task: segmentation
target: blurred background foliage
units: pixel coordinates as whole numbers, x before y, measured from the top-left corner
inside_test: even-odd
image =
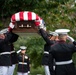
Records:
[[[42,17],[46,24],[47,30],[49,30],[54,31],[55,29],[62,28],[68,28],[72,31],[69,34],[76,39],[76,0],[0,0],[0,29],[1,29],[9,25],[10,19],[13,14],[18,12],[21,11],[30,11],[34,12],[40,16],[41,17]],[[41,66],[41,62],[43,50],[43,45],[44,47],[45,41],[38,35],[37,37],[36,35],[34,36],[29,35],[27,38],[27,35],[23,36],[24,35],[20,36],[18,40],[15,44],[15,49],[18,50],[20,45],[26,45],[28,48],[27,52],[30,57],[31,61],[31,66],[32,64],[33,68],[37,68],[37,67]],[[76,65],[76,54],[75,55],[74,53],[73,58]]]

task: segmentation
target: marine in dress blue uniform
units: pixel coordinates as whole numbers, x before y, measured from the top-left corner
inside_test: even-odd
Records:
[[[28,55],[25,54],[26,51],[26,49],[28,47],[22,46],[20,47],[20,51],[16,53],[19,53],[19,55],[18,55],[18,69],[17,69],[17,72],[18,72],[17,75],[28,75],[29,70],[30,71],[30,67],[29,64],[31,64],[29,63],[29,58]],[[20,53],[19,52],[20,52]]]
[[[76,75],[76,71],[72,58],[73,53],[76,52],[76,45],[75,47],[76,43],[72,37],[68,37],[70,40],[71,38],[72,43],[68,43],[66,42],[68,34],[67,33],[71,30],[65,29],[58,29],[54,32],[57,32],[59,35],[59,41],[55,44],[51,46],[50,54],[52,54],[54,59],[55,59],[56,68],[55,71],[55,75]]]
[[[40,27],[39,31],[44,40],[45,40],[46,44],[44,45],[44,53],[43,53],[43,57],[42,57],[42,64],[44,66],[45,72],[46,75],[54,75],[54,70],[53,70],[53,59],[52,59],[52,55],[49,55],[50,46],[52,45],[57,41],[55,41],[56,36],[58,36],[58,34],[54,32],[51,32],[49,34],[43,29],[43,27]],[[51,58],[51,59],[50,58]],[[49,59],[50,59],[50,60]]]
[[[12,66],[10,66],[8,71],[8,75],[13,75],[16,64],[18,63],[17,54],[14,47],[14,42],[16,42],[17,41],[19,36],[11,31],[12,36],[10,40],[11,50],[10,49],[11,56],[11,60]]]
[[[11,55],[10,51],[11,49],[10,40],[12,36],[10,32],[9,33],[7,28],[0,31],[0,75],[9,75],[7,74],[8,72],[9,66],[13,65],[12,64],[11,61],[11,57],[10,53]]]
[[[3,75],[13,75],[14,69],[16,67],[13,64],[16,64],[17,63],[17,59],[16,58],[18,57],[16,56],[16,52],[14,51],[14,46],[13,46],[13,43],[16,41],[16,42],[19,36],[16,34],[11,32],[8,32],[8,28],[6,28],[0,31],[0,36],[1,38],[0,38],[0,44],[1,46],[0,45],[1,53],[0,53],[0,57],[1,59],[0,59],[2,62],[0,62],[0,66],[1,68],[0,69],[2,70],[2,73]],[[3,39],[2,36],[3,36]],[[5,61],[7,61],[5,62]],[[15,58],[15,59],[14,59]],[[9,67],[8,66],[9,66]],[[1,72],[1,71],[0,71]],[[6,74],[7,73],[7,74]]]

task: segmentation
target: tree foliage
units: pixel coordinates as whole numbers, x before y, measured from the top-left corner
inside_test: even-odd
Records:
[[[44,47],[44,42],[42,38],[38,37],[33,37],[35,38],[30,38],[32,39],[28,40],[27,44],[28,46],[28,50],[31,62],[33,67],[35,68],[39,66],[41,66],[41,62],[44,48],[43,45]],[[34,60],[33,61],[33,59],[34,59]]]

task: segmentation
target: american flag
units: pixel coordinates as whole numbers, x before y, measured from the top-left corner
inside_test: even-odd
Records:
[[[38,15],[33,12],[27,11],[22,11],[17,13],[16,13],[12,15],[10,25],[9,23],[9,28],[8,29],[10,30],[14,28],[16,20],[17,21],[29,21],[34,20],[36,26],[38,26],[42,23],[41,19],[42,21],[42,18],[38,16]]]

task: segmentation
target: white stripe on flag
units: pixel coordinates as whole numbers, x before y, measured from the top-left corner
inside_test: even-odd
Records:
[[[9,24],[10,28],[14,29],[12,28],[14,28],[14,24],[12,23]]]
[[[34,13],[32,13],[32,20],[36,20],[36,14]]]
[[[16,13],[15,15],[15,19],[16,21],[20,21],[20,18],[19,13]]]
[[[28,12],[25,12],[23,13],[24,19],[25,20],[27,21],[28,19],[28,14],[27,16]]]

